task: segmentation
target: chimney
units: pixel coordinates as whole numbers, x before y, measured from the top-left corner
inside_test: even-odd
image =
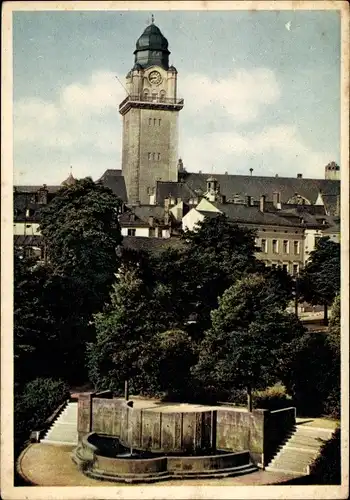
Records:
[[[266,197],[265,195],[261,195],[260,200],[260,204],[259,208],[261,212],[264,212],[265,210],[265,203]]]
[[[302,173],[298,173],[297,176],[298,179],[301,179],[302,177]]]
[[[251,168],[249,169],[250,173],[251,177],[253,173],[253,170],[255,169]]]
[[[280,194],[280,192],[274,192],[273,195],[273,206],[277,209],[281,209]]]

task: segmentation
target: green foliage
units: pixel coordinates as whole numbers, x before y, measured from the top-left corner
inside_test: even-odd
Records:
[[[291,397],[287,394],[286,389],[282,384],[278,383],[273,386],[261,391],[254,391],[253,396],[253,406],[256,408],[267,409],[271,411],[289,407],[294,405]]]
[[[87,355],[87,362],[89,370],[90,379],[98,389],[109,389],[117,392],[121,392],[126,379],[140,380],[140,376],[145,358],[145,352],[149,343],[156,332],[165,328],[157,314],[157,299],[153,294],[153,290],[148,287],[140,277],[138,271],[123,267],[120,271],[119,281],[114,285],[111,297],[111,304],[101,313],[95,315],[94,320],[96,331],[96,341],[88,344]],[[136,387],[131,386],[131,390],[142,390],[142,386]]]
[[[332,485],[341,484],[341,434],[339,426],[335,431],[331,439],[322,446],[320,455],[319,455],[310,468],[310,472],[312,483],[315,484]]]
[[[331,241],[328,237],[320,238],[316,245],[316,249],[310,254],[310,257],[305,267],[301,272],[300,277],[300,293],[304,300],[313,304],[320,304],[331,305],[335,297],[340,292],[340,244]]]
[[[199,360],[194,370],[194,374],[206,386],[212,386],[219,385],[221,389],[232,390],[249,387],[254,389],[265,388],[268,384],[276,382],[279,370],[283,363],[284,351],[293,339],[302,335],[303,327],[295,316],[287,313],[276,303],[274,293],[271,293],[270,284],[262,275],[254,274],[243,278],[234,285],[227,289],[219,301],[219,308],[212,312],[212,327],[205,333],[205,337],[200,346]]]
[[[152,339],[152,343],[149,349],[149,355],[146,366],[147,372],[152,374],[155,386],[159,392],[165,393],[167,398],[173,399],[185,399],[191,396],[192,383],[190,370],[196,359],[196,352],[192,341],[187,332],[180,330],[169,330],[155,335]]]
[[[76,181],[75,185],[62,187],[54,198],[41,212],[41,220],[40,227],[46,246],[49,259],[55,273],[69,278],[76,288],[75,295],[71,300],[78,300],[80,312],[86,314],[97,312],[108,298],[118,265],[116,248],[121,241],[121,234],[117,218],[118,210],[121,203],[111,190],[98,183],[94,183],[90,177]]]
[[[281,378],[286,387],[288,392],[292,397],[298,409],[298,413],[307,416],[319,416],[323,414],[331,414],[335,416],[339,415],[340,395],[340,355],[334,348],[327,333],[306,333],[299,339],[297,339],[291,343],[284,359],[283,367],[281,371]]]
[[[14,425],[15,443],[16,447],[20,446],[23,441],[29,438],[30,432],[40,428],[46,420],[62,402],[69,398],[69,391],[67,385],[61,380],[54,380],[50,378],[37,378],[25,384],[21,392],[15,393],[14,412]]]

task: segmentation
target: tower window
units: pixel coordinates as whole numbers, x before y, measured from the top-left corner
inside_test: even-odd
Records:
[[[153,153],[153,160],[155,160],[155,153]]]
[[[151,154],[149,151],[148,156],[148,160],[151,160]]]
[[[159,127],[161,124],[161,119],[157,120],[159,121]]]
[[[160,94],[160,101],[163,102],[165,101],[165,91],[161,91]]]
[[[156,125],[156,121],[157,121],[155,117],[153,120],[154,127]]]
[[[152,101],[155,102],[157,101],[157,93],[153,92],[155,93],[152,93]]]
[[[161,157],[160,153],[158,153],[158,161],[159,161]]]
[[[149,118],[149,127],[152,123],[152,118]]]

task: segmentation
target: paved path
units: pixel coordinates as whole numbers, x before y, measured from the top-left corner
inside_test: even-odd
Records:
[[[126,483],[119,483],[95,480],[87,477],[81,473],[71,459],[70,454],[73,448],[68,446],[53,446],[48,444],[44,445],[39,443],[35,443],[26,448],[19,458],[18,465],[18,471],[24,479],[37,486],[126,486]],[[217,480],[213,479],[209,479],[193,480],[195,479],[163,481],[151,484],[154,486],[192,486],[197,485],[232,486],[237,485],[244,486],[277,484],[294,478],[298,476],[281,473],[269,472],[260,470],[253,473],[241,476]],[[127,486],[140,486],[141,484]]]

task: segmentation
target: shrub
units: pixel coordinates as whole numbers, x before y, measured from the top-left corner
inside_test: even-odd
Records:
[[[313,484],[341,484],[341,453],[340,428],[338,427],[335,431],[331,439],[324,444],[321,449],[321,453],[310,467],[310,473]]]
[[[254,391],[252,397],[253,395],[253,407],[256,408],[267,409],[271,411],[289,407],[294,405],[291,397],[286,393],[286,388],[282,384],[278,383],[273,386],[261,391]]]
[[[15,394],[14,411],[14,420],[15,448],[19,447],[29,436],[30,431],[40,427],[45,421],[64,400],[69,398],[69,390],[67,385],[61,380],[54,380],[50,378],[36,378],[25,385],[21,393]]]

